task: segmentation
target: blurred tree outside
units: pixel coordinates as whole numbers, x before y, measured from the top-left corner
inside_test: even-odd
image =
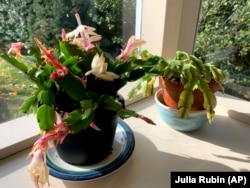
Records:
[[[24,0],[26,1],[20,0],[1,0],[0,13],[0,51],[5,51],[9,48],[10,44],[14,41],[26,41],[28,38],[29,34],[27,28],[26,22],[26,18],[28,14],[28,9],[30,5],[32,2],[32,0]]]
[[[82,24],[91,26],[96,28],[96,32],[102,36],[102,40],[99,45],[106,51],[108,55],[115,57],[120,53],[120,49],[123,48],[129,36],[133,35],[135,32],[135,10],[136,0],[112,0],[108,1],[96,0],[85,0],[83,1],[73,0],[1,0],[0,13],[0,52],[7,52],[12,42],[18,42],[33,43],[33,37],[36,36],[49,48],[50,47],[56,48],[61,35],[61,29],[64,28],[68,32],[74,30],[77,26],[73,8],[77,8],[81,18]],[[18,107],[23,101],[32,91],[33,86],[31,82],[28,82],[24,75],[21,75],[16,69],[0,60],[0,123],[20,116],[23,114],[18,113]]]
[[[71,0],[72,1],[64,0],[56,0],[52,1],[48,0],[33,0],[33,2],[29,9],[29,13],[27,17],[27,23],[30,39],[35,35],[39,36],[40,40],[44,42],[48,46],[56,46],[61,33],[61,29],[64,28],[68,32],[76,28],[77,24],[74,14],[73,8],[76,7],[81,17],[82,24],[91,26],[96,28],[96,32],[102,36],[102,40],[99,45],[106,50],[106,52],[114,56],[118,54],[122,45],[126,42],[127,38],[135,32],[135,0],[114,0],[110,1],[94,0],[96,1],[88,0],[83,1]],[[128,16],[123,16],[127,14]]]
[[[206,62],[212,62],[227,72],[227,79],[224,85],[226,93],[228,93],[245,99],[250,100],[250,0],[234,0],[230,1],[226,0],[203,0],[201,9],[199,22],[198,24],[196,41],[194,53]]]
[[[29,8],[29,12],[27,17],[26,18],[27,23],[27,27],[29,34],[29,40],[33,42],[33,37],[36,36],[49,47],[50,46],[56,46],[59,39],[61,30],[64,22],[62,22],[63,14],[69,11],[70,8],[66,7],[64,4],[65,0],[52,0],[54,1],[46,0],[33,0],[33,2]]]

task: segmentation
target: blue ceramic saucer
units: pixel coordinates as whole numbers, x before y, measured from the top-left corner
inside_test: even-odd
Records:
[[[102,161],[98,163],[93,165],[83,166],[77,166],[69,164],[60,159],[54,147],[49,149],[47,153],[47,163],[49,170],[50,175],[60,179],[74,181],[82,181],[100,178],[111,173],[121,167],[130,157],[133,152],[135,143],[134,136],[132,131],[128,125],[123,121],[119,119],[118,124],[116,131],[115,139],[114,140],[112,153],[108,156]]]

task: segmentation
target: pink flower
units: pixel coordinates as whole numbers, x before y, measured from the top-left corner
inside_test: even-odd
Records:
[[[102,131],[101,130],[94,122],[91,122],[90,125],[90,127],[98,131]]]
[[[49,181],[48,177],[49,172],[47,167],[46,164],[46,154],[47,150],[55,144],[61,144],[62,142],[65,138],[71,132],[68,127],[67,127],[63,121],[61,116],[57,113],[56,112],[56,117],[57,117],[55,125],[53,129],[49,131],[39,139],[35,142],[30,153],[28,157],[32,155],[32,160],[28,168],[28,169],[35,184],[37,188],[42,187],[43,187],[47,182],[49,186]]]
[[[20,56],[18,57],[22,56],[21,53],[21,49],[24,45],[24,43],[20,42],[15,42],[17,43],[13,43],[12,42],[11,47],[8,51],[8,54],[12,53],[16,55],[16,56]]]
[[[66,33],[65,29],[62,29],[61,34],[62,41],[65,41],[66,39]]]
[[[131,36],[128,41],[127,44],[126,48],[124,49],[125,50],[121,49],[121,54],[115,58],[125,60],[129,59],[129,55],[130,55],[137,50],[138,47],[146,43],[147,42],[141,39],[135,39],[135,36]]]
[[[42,136],[35,142],[29,155],[30,156],[34,155],[34,154],[38,149],[44,152],[47,152],[48,149],[54,145],[54,142],[57,146],[57,144],[61,144],[65,138],[71,132],[70,130],[62,120],[62,118],[57,112],[56,114],[56,122],[54,127]]]
[[[56,80],[60,78],[63,78],[66,74],[64,70],[59,69],[51,73],[50,78],[50,79],[55,81]]]
[[[52,73],[51,78],[53,80],[55,80],[59,78],[63,77],[68,74],[68,68],[62,65],[57,59],[51,51],[52,50],[47,50],[45,46],[41,43],[37,37],[34,37],[34,39],[37,45],[44,54],[46,59],[55,67],[58,69],[58,70]]]
[[[47,165],[46,167],[45,154],[42,150],[38,149],[34,152],[32,159],[32,160],[28,168],[29,172],[34,183],[37,188],[42,187],[47,183],[49,187],[50,184],[49,181],[49,171]]]
[[[67,135],[71,133],[71,131],[68,127],[63,121],[63,119],[57,112],[56,115],[56,122],[55,127],[51,130],[53,134],[56,133],[56,137],[55,138],[56,144],[61,144]],[[67,116],[66,114],[65,116]]]
[[[77,20],[78,26],[75,30],[66,34],[66,39],[74,38],[73,39],[73,43],[77,45],[82,46],[82,48],[86,51],[87,51],[95,47],[96,46],[92,43],[98,41],[101,39],[101,36],[95,33],[95,28],[84,25],[82,25],[81,20],[76,8],[74,9],[75,13],[75,16]],[[77,37],[80,35],[80,38]]]
[[[139,114],[137,117],[138,118],[139,118],[150,124],[155,125],[157,125],[149,118]]]
[[[37,140],[34,144],[30,153],[29,152],[29,156],[35,155],[34,154],[38,149],[42,151],[42,152],[46,152],[51,145],[53,145],[49,143],[49,139],[47,135],[43,136]]]

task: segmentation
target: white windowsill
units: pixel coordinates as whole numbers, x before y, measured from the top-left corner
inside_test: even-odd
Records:
[[[0,124],[0,137],[2,141],[0,143],[0,159],[4,158],[23,150],[32,146],[35,141],[37,140],[39,133],[39,127],[37,123],[36,118],[34,114],[30,114],[32,115],[25,116],[6,122]],[[126,106],[130,105],[134,103],[143,99],[142,94],[140,93],[132,100],[128,99],[127,94],[127,93],[131,87],[132,87],[133,83],[129,83],[121,89],[119,93],[121,93],[125,99],[125,102]],[[157,83],[156,86],[157,88]]]
[[[31,147],[36,140],[38,136],[39,132],[39,128],[34,115],[25,116],[5,123],[0,124],[0,137],[2,141],[0,143],[0,159],[4,158],[27,148]],[[233,111],[240,112],[242,116],[237,117],[237,113],[235,118],[244,122],[248,121],[243,117],[250,118],[250,102],[228,95],[223,95],[218,92],[217,95],[217,101],[219,106],[225,107],[228,111]],[[131,105],[136,107],[137,103],[133,104],[129,99],[126,99],[126,104],[129,109]],[[139,94],[135,100],[139,101],[140,100],[146,100],[142,98]],[[126,86],[128,87],[123,88],[122,93],[126,92],[130,86]],[[151,118],[155,118],[152,115]]]

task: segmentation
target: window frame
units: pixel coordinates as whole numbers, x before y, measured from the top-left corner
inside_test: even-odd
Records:
[[[141,7],[141,14],[137,13],[137,27],[141,25],[141,30],[136,29],[136,37],[140,37],[146,40],[147,42],[141,49],[148,49],[151,53],[165,57],[173,57],[176,50],[183,50],[192,53],[194,45],[197,24],[198,22],[201,0],[158,0],[156,4],[151,1],[146,1],[138,0],[137,8]],[[39,132],[37,123],[34,115],[29,115],[0,124],[0,137],[2,141],[0,143],[0,159],[32,146],[37,137]],[[128,85],[121,90],[121,94],[125,96],[128,90],[131,85]],[[140,94],[134,102],[143,98]],[[131,101],[125,103],[128,105]]]

